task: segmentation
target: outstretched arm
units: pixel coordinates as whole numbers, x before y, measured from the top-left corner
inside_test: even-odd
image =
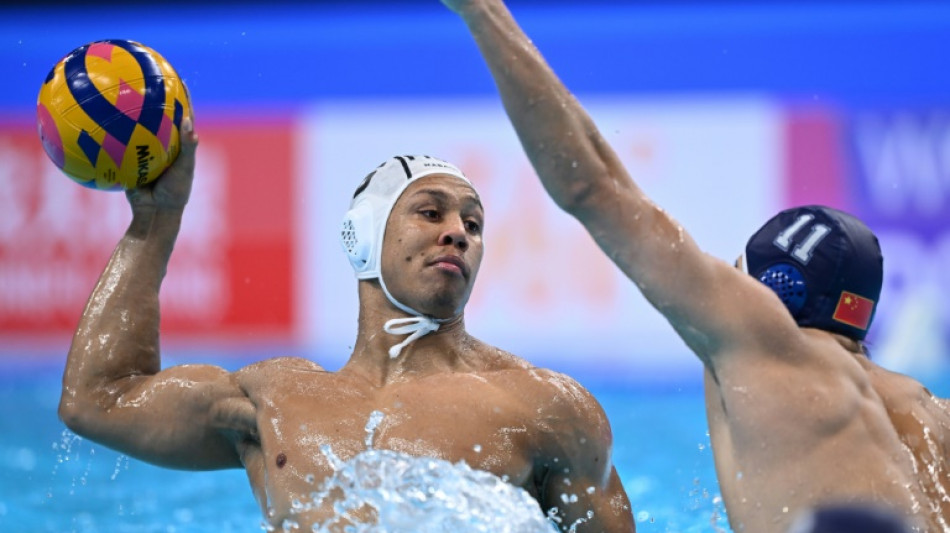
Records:
[[[132,223],[115,249],[84,310],[70,348],[64,375],[59,413],[64,422],[77,433],[138,458],[166,466],[191,469],[221,468],[241,466],[233,441],[241,434],[253,434],[253,413],[249,403],[224,369],[210,366],[180,366],[161,371],[159,343],[159,291],[179,229],[182,215],[192,185],[197,138],[190,118],[182,124],[180,154],[171,167],[154,183],[126,193],[133,212]]]
[[[496,83],[505,108],[526,153],[548,193],[558,205],[580,221],[602,249],[627,276],[635,282],[652,305],[662,312],[697,355],[712,369],[712,358],[726,348],[736,349],[735,342],[749,342],[749,320],[777,321],[788,326],[794,325],[776,300],[761,286],[726,263],[704,254],[680,225],[654,203],[637,186],[585,110],[569,92],[518,25],[501,0],[442,0],[444,4],[460,15],[473,36]]]

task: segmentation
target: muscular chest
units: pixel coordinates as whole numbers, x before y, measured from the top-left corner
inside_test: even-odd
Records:
[[[258,423],[262,456],[275,476],[291,471],[306,477],[308,472],[318,478],[332,473],[332,457],[345,461],[370,448],[393,450],[413,456],[435,457],[452,462],[465,461],[469,466],[507,477],[520,486],[528,483],[533,465],[538,435],[529,412],[524,406],[510,400],[495,388],[467,380],[427,387],[399,386],[381,388],[359,387],[340,388],[304,387],[291,391],[273,392],[267,400],[258,403]]]

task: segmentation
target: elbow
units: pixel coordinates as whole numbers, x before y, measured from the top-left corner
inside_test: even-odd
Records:
[[[592,208],[596,208],[600,202],[617,194],[623,189],[633,184],[624,166],[593,124],[589,124],[586,135],[581,138],[576,149],[560,157],[555,157],[551,163],[551,175],[558,178],[543,181],[550,184],[556,184],[556,190],[551,190],[554,200],[561,209],[575,216],[581,215]]]
[[[619,193],[618,182],[615,176],[602,169],[595,169],[591,171],[585,170],[584,174],[563,184],[557,193],[552,196],[559,208],[576,218],[583,219],[589,212],[603,209],[607,200]]]
[[[559,208],[581,221],[588,219],[594,213],[602,212],[605,208],[616,205],[621,198],[640,198],[635,194],[636,190],[629,187],[633,183],[607,171],[591,173],[587,179],[576,179],[565,185],[554,199]],[[624,201],[620,201],[625,205],[633,205]]]
[[[70,431],[81,436],[88,436],[95,423],[95,417],[100,411],[97,406],[76,399],[67,395],[65,389],[61,397],[58,409],[58,417]]]
[[[566,212],[575,216],[584,210],[586,206],[590,204],[598,187],[592,180],[583,179],[585,180],[572,180],[563,186],[556,194],[552,195],[559,208]]]
[[[610,159],[602,154],[592,154],[591,156],[572,161],[566,174],[553,174],[560,176],[557,181],[542,180],[548,183],[557,185],[549,191],[557,205],[566,212],[576,217],[581,216],[592,209],[603,207],[603,202],[620,194],[632,184],[624,168],[618,163],[612,163]]]
[[[75,401],[68,400],[64,394],[61,398],[58,409],[58,417],[68,429],[78,434],[82,433],[82,427],[84,426],[82,410]]]

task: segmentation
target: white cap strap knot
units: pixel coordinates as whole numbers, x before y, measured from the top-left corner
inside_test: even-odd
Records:
[[[393,346],[389,350],[389,354],[390,358],[396,358],[404,347],[421,337],[440,328],[440,323],[434,319],[424,316],[416,316],[412,317],[391,319],[384,324],[384,331],[391,334],[400,335],[410,334],[409,336],[401,342]]]

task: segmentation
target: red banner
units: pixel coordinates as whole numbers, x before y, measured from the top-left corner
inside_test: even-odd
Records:
[[[215,338],[238,333],[244,341],[258,336],[277,341],[292,334],[294,304],[292,291],[293,267],[293,130],[289,120],[230,122],[198,119],[200,142],[194,190],[162,291],[162,331],[166,333]],[[85,303],[112,250],[128,225],[131,215],[123,194],[85,189],[64,176],[45,155],[34,128],[30,124],[0,125],[0,280],[0,334],[6,337],[67,334],[74,329]]]

